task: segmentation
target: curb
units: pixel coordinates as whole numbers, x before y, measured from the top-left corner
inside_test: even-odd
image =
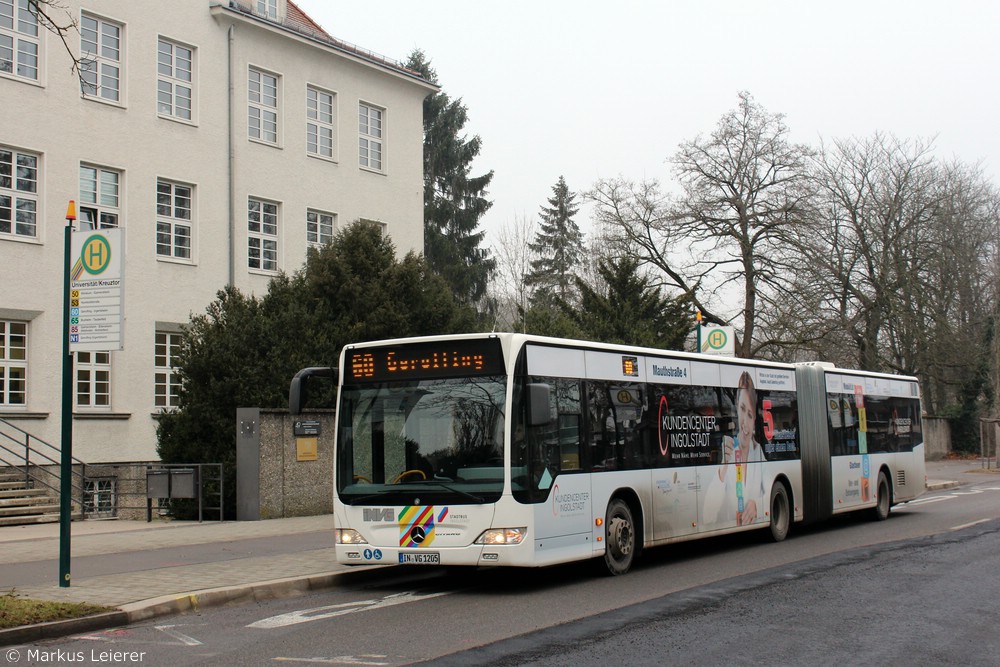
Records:
[[[926,492],[932,492],[957,487],[961,485],[958,481],[951,481],[947,480],[941,481],[934,480],[926,482]]]
[[[177,595],[168,595],[123,605],[121,609],[130,624],[156,617],[191,612],[197,613],[200,609],[296,596],[332,587],[339,578],[351,576],[351,573],[328,573],[259,582],[239,586],[208,589]]]
[[[126,613],[119,610],[78,618],[35,624],[0,630],[0,646],[8,646],[18,644],[26,644],[42,640],[60,637],[71,634],[101,630],[111,627],[127,625],[129,621]]]
[[[80,618],[55,621],[0,630],[0,646],[27,644],[33,642],[128,625],[153,618],[190,612],[197,613],[200,609],[227,605],[297,596],[333,587],[341,578],[361,582],[372,576],[384,577],[373,573],[387,566],[370,566],[356,572],[332,572],[252,583],[244,585],[201,590],[183,594],[162,596],[123,605],[119,610]]]

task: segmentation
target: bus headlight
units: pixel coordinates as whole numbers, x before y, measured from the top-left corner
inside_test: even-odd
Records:
[[[335,542],[338,544],[367,544],[367,540],[362,537],[360,533],[353,529],[339,529],[335,529]]]
[[[483,545],[505,545],[520,544],[526,535],[526,527],[520,527],[518,528],[509,528],[489,529],[483,532],[473,543]]]

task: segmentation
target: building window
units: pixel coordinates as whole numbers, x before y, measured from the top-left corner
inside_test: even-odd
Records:
[[[162,38],[158,42],[158,71],[157,110],[160,115],[188,121],[192,120],[193,64],[193,50]]]
[[[39,53],[39,27],[35,8],[29,4],[29,0],[0,0],[0,73],[11,74],[34,81],[38,81]]]
[[[248,85],[248,132],[250,138],[276,144],[278,139],[278,77],[250,67]]]
[[[114,102],[120,102],[121,70],[122,26],[118,24],[83,14],[80,25],[81,45],[80,67],[81,73],[81,83],[84,95],[97,97]]]
[[[26,405],[27,357],[26,351],[27,345],[27,322],[0,320],[0,407],[22,407]]]
[[[382,162],[383,144],[382,140],[383,128],[383,110],[366,104],[362,102],[359,106],[359,160],[362,167],[382,171]]]
[[[110,398],[111,380],[111,352],[86,352],[78,351],[76,355],[75,365],[76,371],[76,397],[77,407],[82,410],[110,410],[111,404]]]
[[[117,478],[86,478],[84,482],[85,513],[88,518],[109,518],[117,515]]]
[[[314,88],[310,87],[307,90],[307,152],[311,155],[333,159],[334,117],[334,95]]]
[[[250,198],[248,202],[248,268],[266,271],[278,271],[278,204]]]
[[[174,368],[181,343],[182,333],[171,333],[157,331],[155,335],[155,366],[154,383],[155,407],[161,409],[176,408],[179,404],[178,400],[180,384],[179,377]]]
[[[317,246],[326,245],[332,241],[337,217],[333,214],[310,210],[307,213],[307,241],[310,245]]]
[[[257,13],[266,18],[272,20],[277,20],[278,16],[278,0],[256,0]]]
[[[382,237],[388,237],[388,226],[386,223],[376,220],[362,218],[358,220],[360,223],[370,225],[375,227],[379,232]]]
[[[119,226],[120,211],[120,192],[121,176],[120,172],[87,165],[80,165],[80,206],[79,217],[81,225],[89,224],[91,229],[99,229],[114,228]]]
[[[35,238],[37,232],[38,172],[38,156],[28,153],[24,153],[0,146],[0,238],[4,235]]]
[[[156,199],[156,256],[188,260],[192,259],[192,218],[193,188],[189,186],[158,179]]]

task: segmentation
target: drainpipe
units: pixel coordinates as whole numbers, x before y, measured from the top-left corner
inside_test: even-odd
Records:
[[[235,24],[231,24],[228,30],[228,190],[229,200],[228,253],[229,257],[228,266],[228,286],[235,286],[235,205],[235,140],[234,136],[235,128],[235,122],[234,115],[235,111],[234,96],[233,56]]]

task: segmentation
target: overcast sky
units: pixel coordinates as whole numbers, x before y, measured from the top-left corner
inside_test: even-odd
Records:
[[[737,105],[737,91],[748,90],[766,110],[784,114],[793,140],[818,145],[821,138],[868,137],[880,130],[905,138],[936,138],[936,156],[982,163],[995,182],[1000,174],[1000,2],[989,0],[845,0],[823,3],[806,0],[511,0],[482,3],[471,0],[336,2],[332,0],[296,0],[298,5],[333,36],[402,62],[415,47],[426,52],[446,94],[463,99],[469,110],[468,132],[482,137],[483,148],[473,174],[496,171],[488,196],[495,203],[482,222],[489,234],[516,216],[536,216],[561,174],[572,191],[585,192],[598,178],[613,177],[672,179],[666,161],[681,142],[712,131],[719,117]],[[590,223],[582,212],[577,221],[587,231]]]

